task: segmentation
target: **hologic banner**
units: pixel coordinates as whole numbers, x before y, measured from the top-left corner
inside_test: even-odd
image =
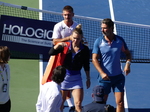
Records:
[[[45,21],[39,20],[29,19],[17,17],[2,15],[1,14],[0,23],[0,46],[3,45],[7,46],[11,49],[9,50],[17,51],[33,53],[40,54],[48,54],[49,49],[53,46],[52,39],[53,28],[56,23],[54,22]]]

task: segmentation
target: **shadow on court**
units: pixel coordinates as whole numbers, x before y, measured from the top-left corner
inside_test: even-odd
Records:
[[[150,108],[142,108],[144,109],[140,108],[129,108],[124,110],[126,110],[126,112],[150,112]],[[64,112],[73,112],[71,111],[70,111],[68,106],[65,106],[64,108]],[[116,111],[116,108],[115,109]]]
[[[135,108],[130,108],[129,107],[128,112],[150,112],[150,108],[145,109],[143,108],[144,109],[138,108],[133,109]]]

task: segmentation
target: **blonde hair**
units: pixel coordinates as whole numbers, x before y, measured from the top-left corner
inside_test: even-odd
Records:
[[[81,24],[78,24],[74,30],[72,31],[83,36],[83,33],[81,27],[82,27]]]
[[[79,24],[75,27],[78,29],[82,29],[82,25],[80,24]]]
[[[87,42],[85,37],[83,37],[82,25],[80,24],[78,24],[74,30],[73,32],[74,32],[81,35],[82,37],[82,43],[87,45],[89,43]]]
[[[0,46],[0,64],[7,63],[8,63],[8,62],[10,56],[10,52],[8,47],[6,46]]]

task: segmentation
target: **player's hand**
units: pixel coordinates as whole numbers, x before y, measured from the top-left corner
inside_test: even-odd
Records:
[[[130,66],[126,64],[124,68],[124,74],[127,75],[130,73]]]
[[[90,79],[86,79],[86,84],[87,90],[89,88],[91,84]]]
[[[60,42],[62,43],[57,43],[63,47],[67,46],[68,45],[64,42]]]
[[[105,80],[110,80],[107,74],[106,73],[102,73],[104,74],[101,74],[102,79]]]

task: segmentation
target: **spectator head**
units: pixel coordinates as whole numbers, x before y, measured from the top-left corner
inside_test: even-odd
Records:
[[[101,86],[95,86],[93,89],[92,98],[93,96],[94,101],[99,102],[103,102],[104,100],[104,88]]]
[[[0,64],[3,64],[8,63],[8,62],[10,58],[10,51],[8,47],[6,46],[0,46]]]
[[[66,69],[64,67],[60,66],[56,67],[53,71],[52,80],[57,83],[60,84],[62,82],[63,82],[64,79],[66,74]]]

